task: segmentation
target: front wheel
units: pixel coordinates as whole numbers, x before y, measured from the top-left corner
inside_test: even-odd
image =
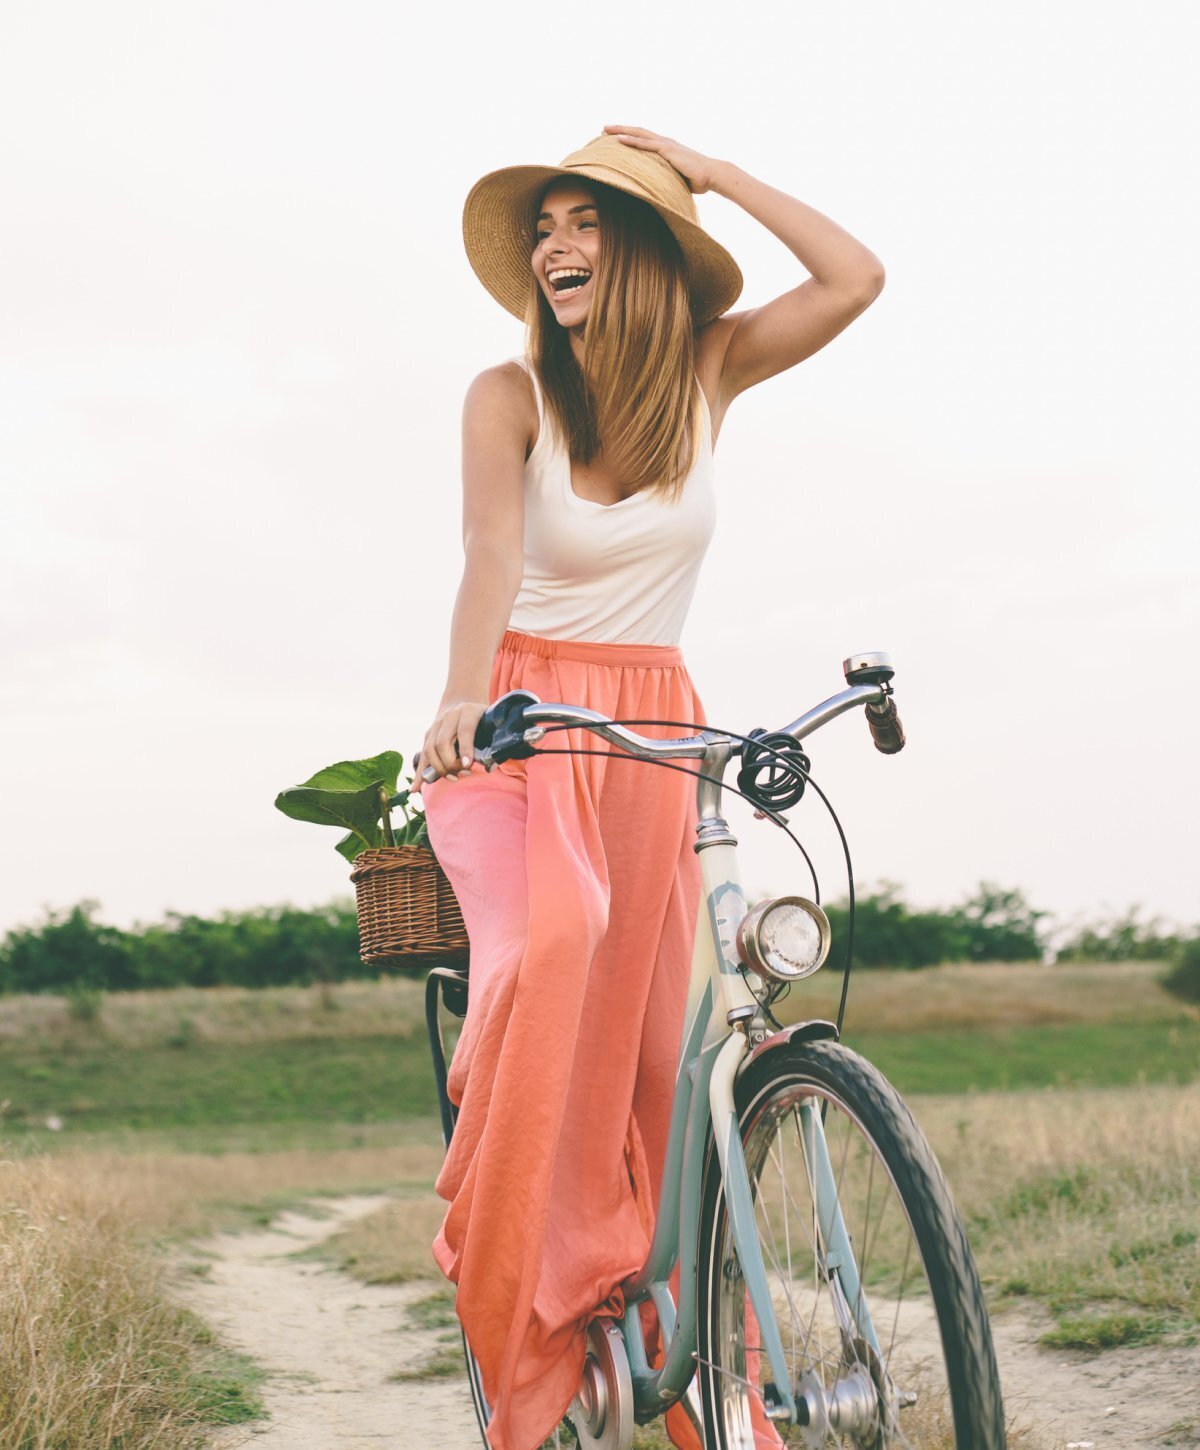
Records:
[[[836,1042],[785,1045],[765,1052],[742,1073],[735,1093],[744,1153],[755,1205],[755,1224],[800,1420],[785,1423],[734,1248],[717,1154],[709,1148],[702,1199],[698,1315],[699,1373],[711,1450],[767,1450],[771,1447],[920,1447],[924,1450],[1001,1450],[1005,1443],[1003,1410],[988,1317],[971,1251],[944,1177],[922,1133],[894,1089],[871,1064]]]

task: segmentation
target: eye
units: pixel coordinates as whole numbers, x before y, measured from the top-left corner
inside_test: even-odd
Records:
[[[585,227],[587,228],[596,229],[597,225],[596,219],[584,218],[579,220],[577,224],[581,229]],[[535,246],[539,244],[547,238],[550,234],[547,230],[540,229],[535,232]]]

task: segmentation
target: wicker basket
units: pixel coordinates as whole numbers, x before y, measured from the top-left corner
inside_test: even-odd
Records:
[[[462,916],[450,883],[431,850],[423,846],[404,845],[363,850],[355,859],[351,879],[356,889],[360,957],[369,965],[411,968],[467,962],[468,940]]]

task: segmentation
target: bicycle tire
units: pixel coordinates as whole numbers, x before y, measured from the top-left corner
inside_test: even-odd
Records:
[[[698,1297],[698,1368],[710,1450],[762,1450],[765,1445],[956,1450],[1001,1450],[1005,1443],[1002,1397],[987,1311],[968,1239],[938,1162],[907,1107],[875,1067],[837,1042],[775,1046],[745,1068],[735,1094],[759,1237],[797,1401],[804,1391],[808,1425],[770,1422],[765,1411],[774,1397],[765,1356],[747,1335],[747,1298],[733,1246],[715,1145],[709,1144],[702,1191]],[[861,1316],[845,1330],[849,1304],[838,1271],[827,1267],[815,1216],[804,1219],[813,1202],[804,1145],[797,1137],[805,1101],[820,1105],[840,1202],[862,1277],[861,1292],[880,1328],[877,1354],[861,1333]],[[857,1409],[830,1409],[833,1385],[858,1391]],[[909,1292],[908,1267],[915,1254],[916,1267]]]
[[[478,1362],[472,1352],[465,1333],[460,1324],[460,1329],[469,1388],[474,1408],[482,1446],[487,1447],[487,1427],[491,1417],[491,1410],[484,1392],[481,1373]]]
[[[482,1444],[485,1450],[490,1450],[486,1431],[493,1415],[483,1387],[481,1372],[477,1360],[472,1353],[465,1331],[460,1328],[469,1387]],[[569,1413],[560,1421],[559,1425],[543,1443],[542,1450],[554,1450],[558,1447],[576,1445],[579,1435]],[[565,1426],[567,1433],[564,1439],[561,1432]]]

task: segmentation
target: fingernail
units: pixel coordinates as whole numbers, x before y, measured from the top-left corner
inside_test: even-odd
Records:
[[[465,767],[469,768],[472,762],[471,757],[468,755],[462,757],[462,762]]]

